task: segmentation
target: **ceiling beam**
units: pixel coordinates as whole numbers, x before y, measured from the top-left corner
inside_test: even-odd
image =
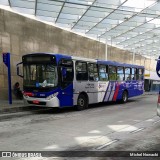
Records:
[[[121,36],[131,31],[132,31],[137,28],[145,24],[146,24],[151,21],[155,19],[160,17],[159,14],[158,16],[148,21],[145,21],[145,23],[141,24],[138,26],[136,26],[136,27],[129,30],[117,36],[113,37],[114,38],[120,37]],[[147,7],[140,12],[139,12],[141,15],[141,12],[148,8],[152,7],[153,5],[157,4],[157,0],[155,3],[150,6]],[[135,35],[135,37],[136,37],[136,36]],[[134,38],[134,37],[133,36],[133,38]],[[127,38],[127,40],[128,40],[128,39]],[[126,40],[125,39],[125,41],[126,41]],[[119,44],[120,44],[120,43],[119,42]]]
[[[86,34],[99,24],[105,19],[111,15],[113,13],[125,3],[129,0],[126,0],[122,3],[115,9],[106,16],[103,18],[97,23],[89,29],[86,33]]]
[[[9,5],[11,8],[11,2],[12,1],[8,0]]]
[[[61,13],[66,2],[66,0],[65,0],[61,8],[55,21],[56,24],[58,20]]]
[[[77,21],[71,28],[71,30],[74,28],[83,17],[92,6],[96,1],[97,0],[94,0],[94,1],[91,6],[89,6],[86,10]]]
[[[37,6],[38,0],[35,0],[35,11],[34,15],[36,16],[37,12]]]
[[[137,37],[142,35],[145,35],[145,34],[155,30],[159,28],[160,28],[160,27],[154,28],[141,34],[139,34],[133,37],[132,37],[130,39],[126,39],[126,40],[120,42],[120,43],[117,43],[117,46],[118,44],[121,44],[124,42],[131,40],[133,38]],[[149,22],[149,21],[148,21],[142,24],[142,25],[140,25],[130,30],[127,31],[127,33],[147,23],[146,23]],[[156,17],[157,18],[160,17],[160,16]],[[120,36],[117,36],[116,38]],[[124,34],[126,34],[125,32]],[[123,34],[121,34],[122,36]],[[150,21],[152,21],[150,20]],[[155,19],[155,18],[154,18]],[[153,20],[153,19],[152,20]]]
[[[112,28],[108,31],[107,31],[99,36],[100,37],[104,35],[108,32],[114,29],[124,23],[128,21],[136,16],[140,14],[142,14],[142,12],[148,8],[152,7],[154,5],[158,3],[156,2],[150,6],[147,7],[142,10],[142,11],[135,14],[133,16],[126,20],[116,26]],[[138,26],[123,33],[115,37],[112,38],[116,38],[124,34],[129,32],[130,31],[134,30],[134,29],[139,27],[148,22],[152,20],[150,20]],[[159,17],[159,16],[158,15],[158,17]],[[156,16],[156,18],[157,18],[157,17]],[[155,18],[154,17],[154,19],[155,19]]]
[[[96,6],[88,4],[84,4],[75,2],[65,1],[66,4],[79,5],[81,6],[92,7],[100,9],[109,9],[113,10],[114,9],[112,8],[100,6]],[[120,9],[119,7],[115,9],[114,10],[127,12],[130,13],[135,13],[135,14],[140,12],[135,11],[131,11],[123,9]],[[64,1],[60,0],[47,0],[50,1],[54,1],[64,3]],[[156,15],[158,14],[146,13],[142,13],[140,14],[149,15]],[[47,3],[43,3],[44,4],[49,4]],[[42,3],[42,2],[40,2],[38,3]],[[125,0],[127,1],[129,0]]]
[[[156,37],[160,37],[160,36],[156,35],[156,36],[153,35],[152,37],[142,40],[144,41],[140,41],[133,43],[132,43],[126,46],[126,47],[134,45],[142,42],[148,40],[153,39],[153,41],[155,37],[158,38]]]

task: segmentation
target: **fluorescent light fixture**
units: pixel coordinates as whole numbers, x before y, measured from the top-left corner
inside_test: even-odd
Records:
[[[157,0],[128,0],[127,2],[122,5],[122,6],[135,8],[137,12],[138,11],[139,12],[147,7],[148,7],[154,4]]]
[[[160,25],[160,19],[156,19],[158,18],[154,19],[147,23],[152,23],[158,25]]]

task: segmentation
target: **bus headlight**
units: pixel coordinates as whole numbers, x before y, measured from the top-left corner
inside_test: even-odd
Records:
[[[49,100],[57,96],[58,94],[58,92],[57,92],[45,98],[48,100]]]

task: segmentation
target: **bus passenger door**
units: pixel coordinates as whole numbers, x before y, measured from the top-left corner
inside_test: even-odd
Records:
[[[60,87],[61,91],[59,97],[60,103],[60,107],[67,106],[73,106],[73,74],[74,76],[73,71],[73,64],[72,60],[68,59],[62,59],[60,62],[59,72],[60,78]]]

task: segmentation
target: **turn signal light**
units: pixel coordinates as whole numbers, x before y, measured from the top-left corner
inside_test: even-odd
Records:
[[[23,93],[25,97],[26,96],[33,97],[35,95],[33,93],[29,92],[25,92]]]

